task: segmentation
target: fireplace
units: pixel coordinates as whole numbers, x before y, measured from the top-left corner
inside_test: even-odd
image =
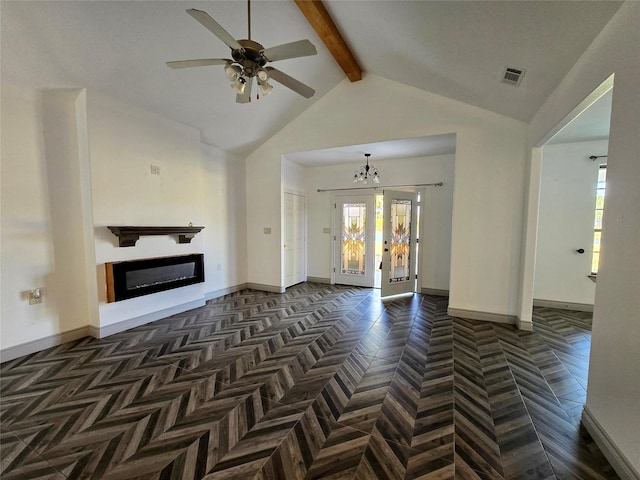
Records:
[[[107,302],[113,302],[150,294],[194,284],[204,282],[204,271],[203,254],[191,254],[182,256],[163,257],[110,263],[106,263]]]

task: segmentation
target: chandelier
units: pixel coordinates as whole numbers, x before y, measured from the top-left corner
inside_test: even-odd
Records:
[[[353,183],[359,183],[368,184],[369,178],[376,184],[380,183],[379,173],[376,167],[372,165],[369,165],[369,158],[372,154],[367,153],[363,155],[365,155],[366,159],[366,165],[361,165],[358,169],[354,171]]]

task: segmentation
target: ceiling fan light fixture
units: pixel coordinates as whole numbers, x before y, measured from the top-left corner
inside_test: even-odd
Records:
[[[246,81],[243,77],[239,77],[231,84],[231,88],[239,95],[243,95],[246,87]]]
[[[241,67],[240,66],[229,63],[227,63],[224,68],[225,73],[228,79],[232,81],[234,81],[241,75],[242,71]]]
[[[262,69],[258,70],[257,75],[258,79],[262,82],[266,82],[269,78],[269,76],[268,72],[264,69],[260,68]]]
[[[259,87],[262,94],[265,96],[269,95],[272,91],[274,86],[270,85],[267,81],[260,81],[262,82],[258,82]]]

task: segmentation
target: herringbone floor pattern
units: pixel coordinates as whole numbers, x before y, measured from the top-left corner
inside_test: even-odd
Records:
[[[3,479],[317,479],[591,479],[618,478],[579,422],[585,394],[590,333],[590,315],[546,309],[535,309],[535,333],[521,332],[512,327],[448,317],[446,298],[415,295],[382,302],[377,290],[303,283],[281,295],[247,290],[209,302],[206,306],[100,340],[87,338],[4,363],[1,367],[1,449],[0,474]]]

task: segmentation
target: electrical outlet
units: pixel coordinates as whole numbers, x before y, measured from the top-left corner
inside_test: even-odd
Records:
[[[160,175],[160,167],[155,165],[151,165],[151,174],[154,175]]]
[[[326,234],[330,234],[331,232],[331,228],[327,227],[324,227],[323,229],[323,233]]]
[[[271,227],[264,227],[264,234],[271,234]]]
[[[38,304],[42,303],[42,292],[40,288],[32,289],[29,293],[29,304],[31,305]]]

